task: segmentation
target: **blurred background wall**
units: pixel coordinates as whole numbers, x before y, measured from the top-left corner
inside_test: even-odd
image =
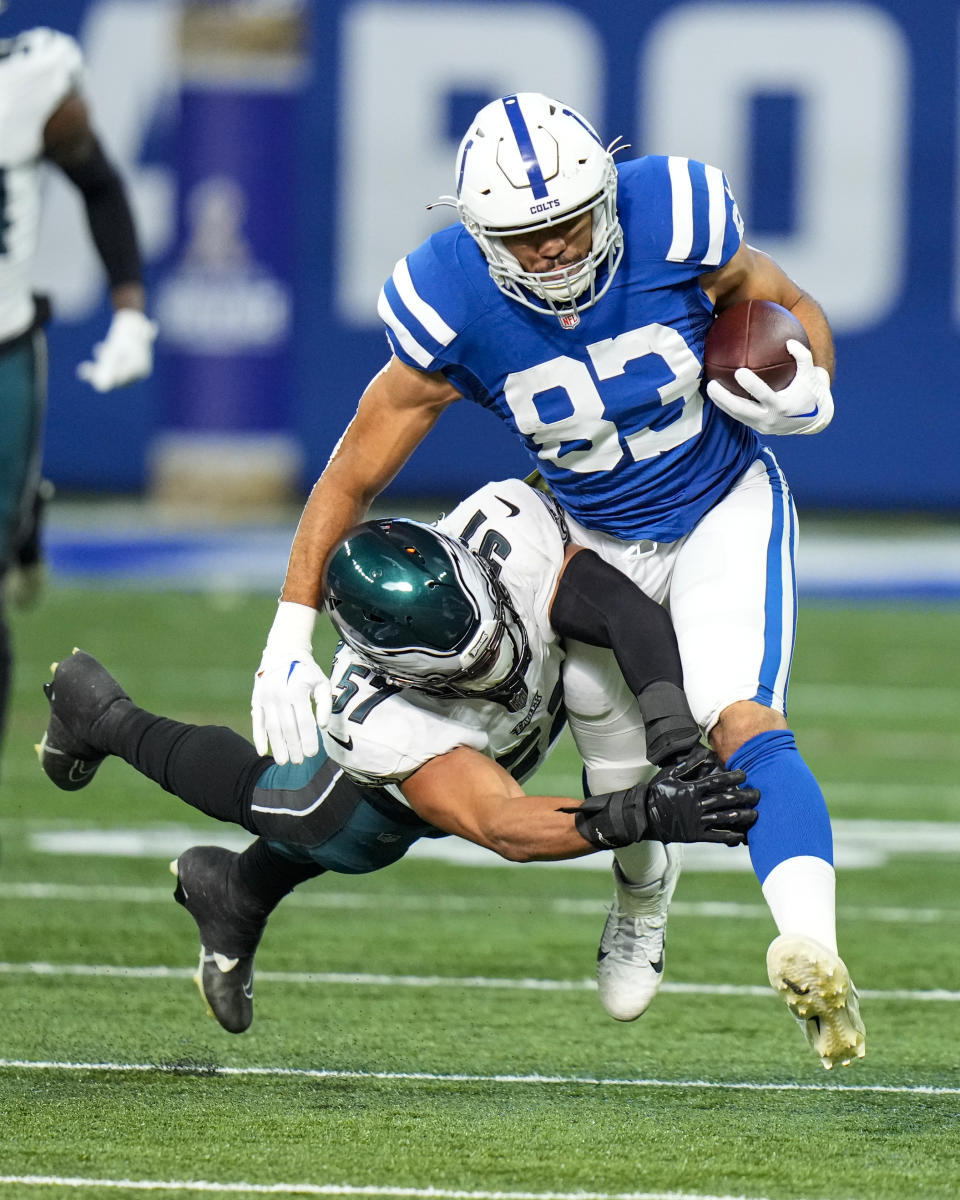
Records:
[[[956,393],[960,314],[958,11],[954,0],[784,3],[687,2],[612,4],[605,0],[475,3],[440,0],[247,0],[231,3],[160,0],[15,0],[0,20],[2,33],[46,23],[76,35],[86,52],[90,104],[104,141],[124,171],[139,220],[153,313],[162,324],[154,378],[118,394],[97,396],[73,374],[109,321],[103,284],[70,187],[50,178],[39,281],[54,299],[46,471],[60,489],[135,493],[183,487],[183,480],[235,470],[241,487],[309,486],[324,465],[365,384],[387,357],[375,301],[395,261],[453,215],[425,205],[453,188],[453,154],[471,115],[486,100],[514,90],[543,90],[585,111],[607,141],[622,133],[635,152],[676,153],[723,166],[743,212],[750,242],[768,251],[825,305],[838,339],[837,418],[821,438],[782,439],[777,447],[801,504],[808,508],[960,510],[960,406]],[[530,466],[494,418],[465,404],[448,413],[393,486],[394,494],[451,494]]]

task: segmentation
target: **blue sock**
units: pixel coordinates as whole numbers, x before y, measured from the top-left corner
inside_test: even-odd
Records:
[[[819,785],[797,749],[793,733],[788,730],[770,730],[755,736],[738,749],[728,761],[728,768],[746,771],[747,785],[757,788],[761,794],[757,822],[749,832],[748,841],[752,864],[761,884],[780,862],[796,856],[814,856],[833,863],[832,831],[826,803]]]

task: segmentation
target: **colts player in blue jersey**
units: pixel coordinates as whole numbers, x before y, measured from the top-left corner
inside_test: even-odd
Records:
[[[719,168],[678,157],[646,156],[618,165],[585,117],[544,95],[523,93],[497,100],[480,110],[458,149],[454,205],[460,219],[399,261],[378,302],[394,355],[362,395],[358,410],[309,498],[294,541],[280,605],[255,681],[252,703],[255,741],[282,761],[313,753],[329,709],[329,684],[312,659],[311,640],[323,565],[333,545],[394,476],[449,404],[464,398],[488,408],[523,440],[569,519],[572,535],[669,607],[678,636],[690,706],[716,752],[761,792],[760,815],[749,839],[752,862],[779,933],[767,951],[768,976],[827,1068],[863,1056],[865,1044],[856,991],[837,952],[831,827],[824,798],[786,723],[786,690],[794,643],[796,514],[785,478],[760,435],[816,434],[832,417],[833,340],[822,310],[768,256],[747,244],[731,189]],[[666,915],[680,865],[672,849],[650,844],[616,852],[614,904],[602,936],[597,968],[601,999],[610,1016],[628,1021],[642,1014],[659,986]],[[770,299],[793,311],[806,328],[812,350],[790,343],[798,368],[790,386],[775,392],[747,370],[737,376],[752,398],[743,400],[714,382],[701,391],[704,338],[715,314],[744,299]],[[591,791],[637,783],[643,762],[617,752],[624,738],[603,735],[604,701],[617,669],[607,653],[571,642],[565,684],[568,711],[592,714],[592,725],[577,738]],[[639,713],[608,704],[610,727],[643,738]]]

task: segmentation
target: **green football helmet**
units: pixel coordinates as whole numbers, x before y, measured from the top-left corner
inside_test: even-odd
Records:
[[[366,663],[395,683],[444,697],[497,699],[514,712],[526,703],[525,671],[531,659],[526,634],[505,590],[486,561],[468,549],[465,544],[431,526],[408,519],[369,520],[351,530],[333,550],[324,572],[324,606],[343,641]]]

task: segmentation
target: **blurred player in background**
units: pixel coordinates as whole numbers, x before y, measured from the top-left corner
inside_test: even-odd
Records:
[[[732,193],[720,169],[684,158],[649,156],[617,165],[586,118],[544,95],[527,93],[505,97],[482,108],[463,139],[456,160],[456,197],[447,198],[461,219],[398,262],[378,301],[394,356],[370,385],[307,504],[294,541],[278,612],[256,677],[252,701],[256,744],[296,759],[317,745],[310,700],[322,724],[329,704],[329,685],[309,655],[321,567],[339,536],[361,517],[451,402],[465,398],[494,411],[538,458],[539,470],[569,518],[572,537],[630,575],[648,595],[670,606],[692,709],[718,754],[761,791],[760,816],[750,842],[752,862],[779,932],[767,952],[768,975],[826,1067],[863,1055],[865,1042],[856,992],[837,950],[831,824],[821,789],[800,755],[785,718],[787,685],[794,644],[796,515],[788,487],[774,456],[756,434],[816,434],[832,420],[833,342],[821,308],[766,255],[748,245]],[[798,370],[789,386],[775,392],[749,370],[737,373],[750,398],[742,400],[714,382],[700,395],[704,339],[714,314],[746,299],[769,299],[792,311],[807,330],[812,351],[790,341]],[[638,889],[666,875],[662,851],[652,844],[617,853],[614,906],[601,939],[598,968],[601,999],[612,1017],[632,1020],[645,1008],[644,965],[629,921]],[[607,655],[580,663],[601,695],[613,668]],[[590,787],[602,792],[618,784],[614,759],[587,774]]]
[[[666,886],[656,879],[648,889],[634,930],[647,958],[663,963],[665,913],[661,890],[675,883],[680,841],[746,842],[758,793],[738,788],[744,773],[724,770],[701,739],[684,694],[678,647],[666,612],[594,552],[572,546],[557,503],[516,479],[481,488],[434,527],[400,519],[368,522],[353,529],[329,560],[324,591],[328,612],[343,640],[332,666],[336,697],[322,748],[299,764],[277,764],[227,728],[186,726],[139,709],[97,661],[79,650],[58,665],[46,689],[52,714],[38,753],[47,776],[67,791],[87,785],[106,754],[116,754],[197,809],[250,830],[258,839],[241,855],[216,847],[193,847],[176,860],[177,898],[196,919],[202,946],[197,980],[213,1014],[231,1033],[246,1030],[252,1018],[253,957],[270,911],[292,887],[327,870],[361,874],[396,862],[416,839],[454,833],[515,861],[573,858],[598,850],[655,841],[671,865]],[[638,726],[646,726],[646,756],[661,768],[653,780],[581,801],[525,794],[522,785],[540,767],[563,727],[566,714],[588,752],[609,753],[609,744],[622,743],[621,761],[647,765]],[[563,672],[570,638],[612,648],[623,673],[608,695],[580,694]],[[649,970],[647,1004],[659,988],[662,973]]]
[[[42,327],[50,313],[46,300],[31,293],[32,268],[37,246],[43,163],[54,163],[79,190],[85,206],[90,233],[106,272],[114,314],[103,341],[94,347],[91,360],[78,365],[77,375],[101,393],[150,375],[156,326],[146,317],[141,263],[132,215],[120,176],[106,157],[92,126],[82,92],[82,54],[70,36],[41,27],[0,42],[0,501],[0,685],[0,735],[3,728],[10,683],[12,649],[2,606],[7,582],[13,585],[13,598],[25,603],[35,598],[42,569],[40,523],[49,486],[41,478],[42,430],[46,396],[46,345]]]

